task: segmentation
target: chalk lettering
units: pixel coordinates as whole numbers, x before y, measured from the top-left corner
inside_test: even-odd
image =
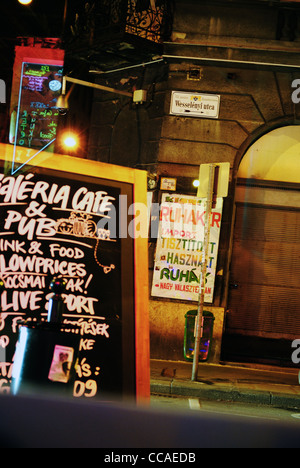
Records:
[[[74,311],[78,313],[78,314],[87,313],[93,315],[95,315],[94,304],[99,302],[99,300],[95,298],[89,298],[82,296],[76,296],[72,294],[63,294],[62,296],[67,307],[70,312]]]
[[[36,219],[30,219],[21,215],[21,213],[14,211],[8,211],[8,215],[5,221],[4,229],[8,230],[13,229],[17,223],[17,231],[20,236],[27,236],[27,240],[33,240],[34,236],[48,237],[55,236],[56,232],[56,221],[51,219],[45,218],[34,220]]]
[[[93,398],[97,393],[97,382],[93,380],[89,380],[86,382],[76,381],[75,383],[74,390],[74,394],[73,392],[74,397],[81,397],[85,396],[87,398]]]
[[[40,310],[40,304],[43,295],[43,291],[11,291],[13,292],[8,291],[4,291],[1,296],[1,304],[3,312],[13,311],[18,312],[22,310],[28,311],[29,308],[31,311]]]
[[[4,251],[3,252],[10,250],[17,253],[21,253],[26,254],[26,250],[24,249],[25,243],[26,242],[21,242],[18,240],[13,240],[9,241],[4,239],[1,239],[0,242],[0,251]]]
[[[68,205],[71,188],[68,184],[59,188],[60,187],[56,184],[51,185],[43,181],[34,183],[30,180],[34,177],[34,174],[29,174],[26,176],[20,174],[17,178],[11,177],[5,177],[2,173],[0,176],[0,201],[6,203],[15,204],[29,199],[36,200],[40,203],[57,205],[62,209],[66,209]]]
[[[65,324],[63,325],[72,325],[76,326],[80,328],[80,335],[83,336],[87,335],[98,336],[104,336],[105,338],[109,338],[109,332],[108,334],[109,327],[110,326],[105,323],[97,323],[94,319],[90,319],[87,321],[81,318],[80,320],[74,321],[75,320],[69,321],[68,319],[64,319],[63,323]]]
[[[77,373],[80,378],[85,377],[87,378],[91,376],[92,374],[91,367],[86,361],[88,360],[85,358],[81,360],[81,361],[77,367]]]
[[[80,351],[84,350],[86,351],[93,350],[95,342],[95,340],[85,339],[81,339],[80,344]]]
[[[2,274],[18,272],[26,273],[49,274],[53,276],[59,275],[71,277],[83,277],[87,275],[85,264],[65,261],[61,262],[57,260],[41,257],[34,255],[32,256],[22,257],[16,254],[13,254],[8,261],[4,255],[0,253],[0,270]]]
[[[3,232],[0,241],[0,274],[5,286],[0,298],[0,350],[5,351],[6,356],[0,369],[0,393],[9,391],[12,365],[13,358],[12,354],[19,330],[20,323],[25,320],[29,323],[44,322],[50,299],[53,294],[49,289],[50,280],[55,276],[63,276],[66,280],[66,290],[63,296],[65,307],[63,322],[66,327],[64,332],[79,335],[81,358],[78,373],[78,379],[74,388],[74,395],[90,398],[98,393],[98,381],[93,379],[101,375],[100,365],[96,366],[93,358],[98,355],[97,343],[100,338],[102,343],[115,339],[105,314],[111,294],[110,276],[119,282],[119,249],[117,228],[121,229],[119,216],[120,200],[114,204],[117,199],[105,190],[94,190],[76,181],[61,184],[60,179],[32,173],[26,173],[11,177],[0,174],[0,206]],[[33,139],[36,116],[34,112],[41,114],[41,108],[32,112],[32,120],[30,124],[28,111],[24,111],[20,117],[20,125],[24,127],[24,145],[28,142],[29,128]],[[127,195],[125,217],[132,213],[138,223],[142,224],[146,211],[139,217],[142,210],[131,207],[128,212]],[[120,305],[120,296],[116,293],[116,304]],[[112,194],[118,193],[114,187]],[[48,129],[42,132],[48,135]],[[99,219],[104,223],[98,225]],[[91,357],[91,363],[87,360]]]
[[[4,279],[5,287],[7,289],[34,289],[36,288],[41,290],[46,288],[45,276],[27,275],[19,274],[15,274],[17,275],[8,276],[8,277]]]
[[[75,279],[72,278],[68,280],[66,288],[67,291],[83,293],[84,291],[82,287],[84,283],[84,280],[78,279],[79,278]]]
[[[50,244],[50,252],[52,257],[66,257],[71,259],[75,259],[75,260],[83,258],[85,254],[84,253],[81,249],[77,248],[70,248],[63,247],[59,244]]]
[[[116,198],[108,196],[107,192],[102,192],[100,191],[95,193],[93,192],[89,192],[86,187],[81,187],[77,191],[73,197],[72,202],[72,209],[79,211],[83,211],[97,213],[102,213],[109,212],[112,204],[111,202]]]

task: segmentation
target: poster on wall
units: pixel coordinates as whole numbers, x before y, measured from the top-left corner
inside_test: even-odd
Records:
[[[195,197],[175,194],[164,194],[162,198],[161,211],[153,279],[152,290],[152,296],[189,301],[198,301],[202,259],[203,254],[206,200]],[[220,233],[222,217],[223,199],[219,198],[213,210],[209,246],[209,257],[206,281],[205,302],[209,303],[213,302]]]

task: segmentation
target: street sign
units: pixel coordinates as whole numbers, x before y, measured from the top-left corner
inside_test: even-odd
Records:
[[[226,163],[218,163],[214,165],[216,168],[215,180],[214,197],[219,198],[226,198],[228,195],[228,191],[230,172],[230,162]],[[199,177],[199,181],[200,183],[197,194],[198,198],[206,198],[208,193],[209,181],[210,170],[211,164],[203,164],[200,166]]]
[[[182,92],[172,91],[171,102],[170,115],[176,115],[190,117],[207,118],[218,119],[219,115],[220,107],[220,96],[218,95],[202,94],[186,92]]]
[[[177,181],[177,179],[175,178],[161,178],[161,190],[172,191],[176,191]]]

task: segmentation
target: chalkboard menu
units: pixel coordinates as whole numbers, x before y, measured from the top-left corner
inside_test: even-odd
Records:
[[[31,63],[23,62],[22,66],[18,108],[16,125],[17,129],[16,134],[16,145],[32,148],[44,148],[55,140],[58,122],[59,112],[56,106],[57,99],[61,93],[63,70],[62,65]]]
[[[68,283],[63,297],[65,305],[64,324],[77,327],[81,336],[79,364],[73,396],[93,398],[108,394],[137,396],[137,366],[148,368],[147,351],[140,349],[136,340],[139,334],[143,335],[143,343],[147,342],[147,332],[138,328],[143,319],[147,322],[147,297],[144,297],[143,312],[139,308],[142,301],[136,302],[138,283],[135,260],[139,263],[140,273],[147,278],[147,271],[142,272],[143,265],[147,266],[147,258],[142,264],[141,248],[135,244],[145,240],[137,240],[128,234],[128,227],[133,221],[129,208],[137,196],[134,183],[126,181],[126,177],[114,177],[115,167],[63,156],[51,156],[51,161],[29,169],[25,166],[13,176],[5,173],[3,160],[0,172],[0,275],[6,287],[1,296],[0,333],[0,349],[5,350],[5,362],[0,363],[0,392],[7,391],[10,384],[12,366],[20,321],[41,322],[46,320],[48,304],[51,293],[49,286],[53,276],[62,276]],[[138,179],[139,171],[134,171],[135,175],[131,180]],[[56,168],[67,167],[64,171]]]

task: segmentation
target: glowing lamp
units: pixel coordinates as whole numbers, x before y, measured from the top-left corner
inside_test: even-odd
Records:
[[[78,141],[75,135],[71,134],[67,134],[63,139],[63,143],[66,148],[70,149],[74,149],[77,147],[78,143]]]
[[[23,5],[28,5],[32,3],[32,0],[18,0],[19,3]]]

